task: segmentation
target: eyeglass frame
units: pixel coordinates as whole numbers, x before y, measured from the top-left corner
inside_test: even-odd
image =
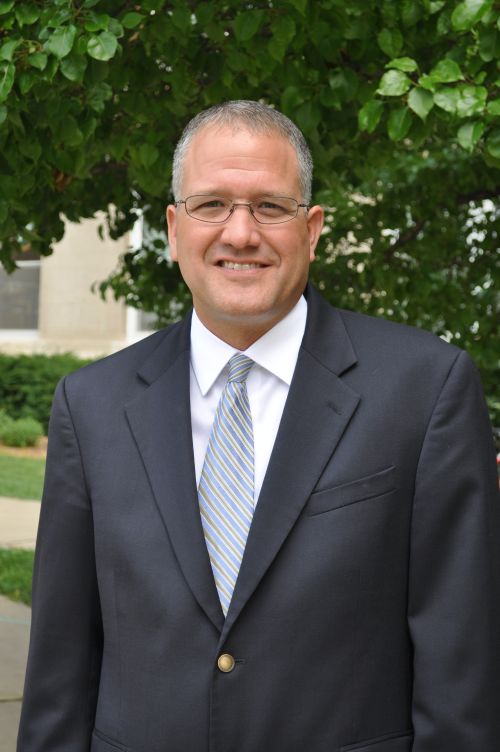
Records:
[[[192,194],[183,200],[173,201],[176,208],[183,203],[187,215],[192,218],[198,221],[210,224],[224,224],[231,218],[237,206],[246,206],[256,222],[263,225],[282,224],[297,218],[300,208],[305,208],[307,213],[311,204],[300,203],[292,197],[286,196],[266,196],[265,194],[259,198],[266,198],[285,199],[292,201],[296,204],[296,211],[294,215],[283,220],[267,222],[263,222],[256,217],[252,207],[255,201],[249,202],[235,202],[231,200],[231,204],[228,216],[223,220],[214,220],[202,219],[189,213],[186,205],[188,200],[192,198],[205,196],[210,197],[223,199],[225,201],[229,200],[222,196],[218,196],[214,194]]]

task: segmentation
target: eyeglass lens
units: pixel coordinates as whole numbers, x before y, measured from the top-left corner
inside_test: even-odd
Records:
[[[298,211],[298,202],[294,199],[286,197],[262,197],[252,202],[246,203],[233,202],[226,198],[208,195],[196,195],[188,197],[185,201],[185,207],[188,214],[196,219],[208,222],[222,222],[228,219],[235,206],[248,206],[256,220],[264,224],[269,224],[287,221],[294,218]]]

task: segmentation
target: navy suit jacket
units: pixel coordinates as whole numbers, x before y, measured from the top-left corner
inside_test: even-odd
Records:
[[[491,433],[477,371],[465,353],[426,332],[330,307],[313,288],[308,288],[308,321],[285,409],[256,509],[230,609],[224,620],[213,579],[199,515],[192,446],[189,396],[190,318],[65,378],[55,394],[35,569],[32,632],[18,752],[433,752],[497,752],[500,744],[500,586],[499,577],[500,509]],[[221,673],[216,660],[224,652],[236,658],[233,672]]]

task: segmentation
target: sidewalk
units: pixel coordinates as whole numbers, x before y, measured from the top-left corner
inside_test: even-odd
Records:
[[[0,675],[0,752],[15,752],[17,732],[19,721],[29,638],[29,630],[31,615],[31,609],[23,604],[16,603],[0,595],[0,664],[2,668]]]
[[[28,647],[31,609],[23,604],[16,603],[0,595],[0,752],[15,752]],[[40,502],[0,497],[0,548],[34,548],[40,508]]]
[[[38,525],[40,506],[40,502],[34,501],[20,500],[8,497],[0,497],[0,548],[21,548],[34,549],[36,540],[36,533]]]

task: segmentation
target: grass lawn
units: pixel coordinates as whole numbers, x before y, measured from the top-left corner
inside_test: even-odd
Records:
[[[20,549],[0,549],[0,593],[12,599],[26,604],[31,606],[31,584],[34,556],[34,552]]]
[[[15,457],[0,453],[0,496],[7,496],[28,499],[38,500],[41,498],[44,474],[45,463],[43,459],[39,459],[24,457]]]

